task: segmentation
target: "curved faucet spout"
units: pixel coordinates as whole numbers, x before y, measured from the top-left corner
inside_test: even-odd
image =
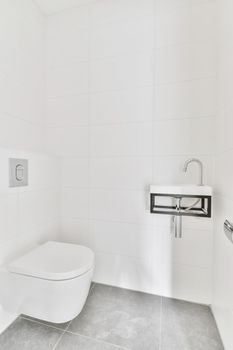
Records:
[[[203,164],[199,159],[195,158],[190,158],[192,159],[188,159],[184,164],[183,171],[186,172],[187,172],[188,167],[190,163],[195,162],[199,165],[200,172],[199,177],[199,185],[202,186],[203,186]]]

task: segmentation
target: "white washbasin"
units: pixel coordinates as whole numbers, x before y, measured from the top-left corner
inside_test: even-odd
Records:
[[[150,188],[150,193],[157,194],[164,194],[185,195],[189,195],[212,196],[213,191],[212,187],[203,185],[204,186],[196,185],[151,185]]]

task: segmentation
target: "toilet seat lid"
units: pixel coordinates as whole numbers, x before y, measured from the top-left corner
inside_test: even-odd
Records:
[[[10,263],[7,267],[10,272],[24,275],[49,280],[65,280],[77,277],[92,269],[94,265],[94,253],[89,248],[74,244],[53,241],[49,241],[35,248],[28,253]]]

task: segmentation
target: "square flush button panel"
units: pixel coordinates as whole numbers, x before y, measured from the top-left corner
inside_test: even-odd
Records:
[[[28,160],[24,159],[9,158],[9,187],[14,187],[27,186],[28,184]]]

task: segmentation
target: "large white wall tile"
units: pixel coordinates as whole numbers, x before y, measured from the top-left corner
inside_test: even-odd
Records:
[[[215,150],[217,154],[221,154],[223,152],[228,152],[233,149],[233,143],[231,135],[232,115],[232,113],[230,109],[228,110],[222,110],[218,112],[218,116],[219,116],[216,121],[216,131],[215,136],[217,141],[215,144]]]
[[[193,41],[202,41],[207,39],[211,39],[215,38],[216,34],[216,5],[214,1],[210,2],[198,2],[193,6],[180,7],[176,8],[172,11],[158,11],[156,21],[156,46],[163,46],[167,45],[185,43]]]
[[[50,190],[46,189],[48,190],[38,191],[22,192],[19,196],[19,200],[20,226],[21,232],[25,234],[30,232],[30,230],[35,229],[39,226],[47,223],[50,221],[55,220],[58,216],[57,204],[58,198],[58,194],[56,190]]]
[[[116,91],[107,92],[99,93],[95,93],[90,95],[90,123],[93,125],[97,124],[112,123],[117,123],[126,122],[152,120],[154,115],[154,102],[155,104],[154,90],[153,86],[134,89],[127,89]]]
[[[27,187],[21,188],[21,192],[25,191],[54,189],[58,189],[60,184],[61,178],[61,168],[59,159],[55,157],[42,154],[38,154],[21,152],[16,156],[23,158],[29,159],[29,171],[28,175],[29,179],[28,178],[29,183]]]
[[[53,221],[41,225],[33,229],[26,233],[22,234],[18,237],[16,237],[12,240],[10,240],[0,245],[0,261],[1,265],[4,263],[11,261],[15,259],[23,254],[27,253],[29,250],[42,243],[49,240],[58,240],[58,234],[60,229],[57,220]]]
[[[208,129],[210,125],[214,123],[213,118],[200,118],[198,119],[193,119],[175,120],[163,121],[155,122],[153,126],[153,154],[156,155],[187,155],[185,154],[194,155],[198,154],[203,155],[211,155],[214,153],[213,146],[212,129]]]
[[[58,156],[71,157],[88,157],[88,127],[60,127],[58,128],[50,128],[47,130],[48,136],[48,144],[50,151],[54,154]]]
[[[87,93],[88,89],[88,62],[78,62],[80,63],[75,63],[55,68],[50,68],[48,71],[48,96],[51,97],[63,96],[71,94]]]
[[[151,225],[142,225],[118,222],[92,220],[90,226],[91,235],[93,239],[94,247],[95,251],[100,252],[122,255],[139,258],[143,258],[146,256],[157,257],[157,265],[159,265],[161,260],[161,252],[160,248],[161,242],[161,235],[159,230],[156,231]]]
[[[110,22],[104,22],[100,23],[92,28],[91,32],[90,43],[90,57],[96,59],[94,58],[98,58],[118,55],[122,53],[130,53],[139,51],[144,52],[148,51],[153,50],[154,46],[154,24],[153,11],[151,15],[144,18],[143,16],[139,18],[122,21]]]
[[[197,229],[188,229],[183,227],[182,239],[175,239],[174,236],[171,239],[171,233],[167,230],[162,230],[163,250],[163,261],[165,265],[169,264],[171,265],[175,264],[186,265],[195,267],[200,268],[211,268],[212,264],[212,249],[209,248],[213,246],[213,238],[212,231]]]
[[[1,194],[0,197],[0,243],[3,243],[9,240],[13,239],[13,237],[17,235],[18,231],[19,220],[18,203],[18,195],[16,194]]]
[[[45,125],[45,84],[40,84],[38,80],[33,80],[30,85],[24,82],[20,83],[16,82],[15,78],[9,79],[9,75],[7,75],[0,80],[0,93],[1,111],[21,120],[25,121],[41,126]],[[26,69],[21,68],[22,71],[25,71]],[[33,82],[37,86],[35,87],[33,86]]]
[[[147,53],[138,53],[136,54],[116,56],[116,57],[97,60],[90,62],[90,88],[92,92],[104,91],[108,90],[121,89],[132,87],[138,87],[152,85],[154,80],[153,76],[154,72],[153,63],[153,51]]]
[[[147,156],[152,154],[152,132],[151,123],[131,123],[127,124],[123,124],[111,126],[108,125],[104,126],[94,126],[90,128],[90,153],[92,157],[100,156],[104,157],[115,156]]]
[[[190,7],[211,2],[215,2],[215,0],[157,0],[156,4],[157,6],[156,8],[159,10],[167,11],[176,9],[177,8],[181,7],[185,7],[189,8]]]
[[[66,187],[83,188],[88,188],[89,184],[89,159],[87,158],[63,158],[61,161],[61,182],[62,186]]]
[[[140,259],[124,256],[100,253],[96,253],[96,263],[99,268],[95,270],[94,277],[94,281],[112,285],[116,285],[120,287],[146,292],[151,292],[155,294],[161,294],[161,289],[160,278],[161,274],[160,265],[151,265],[151,259]]]
[[[56,98],[52,98],[48,100],[47,115],[47,125],[50,127],[75,126],[84,125],[88,124],[88,114],[89,108],[88,103],[89,99],[87,93],[82,95],[72,95]]]
[[[94,24],[98,24],[103,22],[116,21],[135,18],[140,18],[145,16],[149,16],[153,13],[154,7],[154,0],[117,0],[119,1],[111,0],[103,0],[105,1],[96,2],[90,5],[90,22]]]
[[[86,28],[87,30],[89,23],[89,13],[88,6],[78,6],[78,7],[59,12],[49,16],[48,27],[49,25],[49,30],[52,36],[52,40],[56,38],[58,36],[66,34],[68,37],[71,33],[74,34],[76,33],[78,29],[82,29]]]
[[[164,265],[162,271],[163,276],[162,289],[162,294],[166,296],[171,297],[177,298],[185,300],[194,301],[199,300],[199,303],[205,304],[209,304],[211,297],[211,270],[207,269],[200,269],[184,265],[174,265]]]
[[[88,219],[89,215],[89,191],[86,189],[62,188],[61,198],[62,206],[61,214],[63,218],[78,219]]]
[[[15,118],[5,113],[2,115],[0,111],[0,147],[5,147],[13,149],[20,149],[34,151],[45,151],[46,147],[44,143],[41,143],[41,137],[45,137],[45,131],[42,126],[36,125],[18,118]]]
[[[186,160],[193,156],[185,155],[183,156],[157,156],[153,157],[153,183],[158,185],[177,184],[187,184],[198,183],[199,179],[199,166],[194,163],[189,165],[187,172],[183,171],[184,164]],[[203,178],[204,184],[213,185],[214,158],[211,156],[201,156],[198,154],[194,155],[203,162],[204,169],[203,174]]]
[[[136,189],[143,190],[148,187],[152,180],[152,170],[151,157],[112,157],[108,158],[92,158],[90,161],[90,185],[92,188],[111,189]]]
[[[0,148],[0,159],[1,163],[0,180],[0,194],[15,194],[17,193],[17,189],[15,188],[9,188],[9,158],[11,158],[15,156],[15,152],[8,149],[6,149]]]
[[[38,139],[44,136],[44,129],[40,127],[45,121],[45,38],[46,34],[45,19],[31,2],[27,0],[19,6],[15,3],[3,0],[0,5],[0,13],[1,31],[0,38],[1,48],[0,71],[0,113],[6,116],[16,117],[12,120],[10,117],[8,121],[9,129],[8,133],[5,128],[6,121],[1,120],[0,124],[2,132],[7,134],[10,140],[3,139],[1,146],[5,146],[4,142],[6,142],[8,147],[21,147],[22,144],[15,144],[11,135],[11,129],[14,133],[14,128],[13,123],[17,124],[16,129],[20,128],[20,123],[25,134],[21,138],[26,137],[26,149],[39,149],[40,143]],[[37,128],[33,140],[29,137],[33,132],[32,127]],[[24,126],[25,120],[31,123],[31,129]],[[41,135],[36,140],[36,134]]]
[[[80,61],[84,61],[88,60],[89,52],[89,33],[87,29],[80,29],[77,20],[77,27],[73,32],[67,33],[66,26],[61,27],[59,37],[57,32],[55,35],[49,31],[48,33],[49,39],[48,37],[49,42],[48,49],[48,62],[49,66],[59,66],[67,64],[74,63]],[[57,24],[55,28],[58,28]],[[74,43],[71,45],[70,43]],[[66,39],[69,38],[69,40]]]
[[[215,194],[219,196],[223,196],[230,199],[233,199],[233,193],[232,178],[233,166],[231,161],[229,161],[233,156],[233,149],[228,151],[227,151],[220,154],[218,156],[215,163]]]
[[[115,190],[90,190],[90,218],[98,220],[108,220],[132,223],[138,223],[143,224],[147,223],[150,219],[149,208],[149,191]]]
[[[218,101],[217,105],[219,113],[225,113],[230,111],[232,107],[232,103],[231,99],[232,93],[232,89],[233,81],[232,83],[233,72],[231,64],[231,58],[233,54],[233,49],[229,42],[227,42],[227,43],[221,46],[219,50],[221,51],[223,56],[226,59],[220,58],[218,60],[218,64],[221,65],[222,74],[221,77],[221,80],[219,76],[217,82],[219,91],[218,94]],[[227,59],[227,64],[226,62]]]
[[[215,103],[212,102],[215,100],[215,87],[216,81],[213,77],[208,79],[201,79],[178,83],[166,84],[157,86],[155,91],[156,95],[156,110],[155,119],[164,119],[189,118],[215,115]]]
[[[183,45],[179,45],[169,46],[162,48],[158,49],[156,55],[156,74],[158,83],[164,84],[167,83],[183,81],[203,78],[208,77],[214,77],[216,70],[216,52],[215,41],[210,41],[204,42],[197,42]]]
[[[93,243],[90,238],[89,221],[88,219],[63,218],[61,222],[61,229],[66,234],[62,237],[66,243],[67,242],[86,246],[90,248],[93,248]]]
[[[68,64],[76,61],[88,59],[89,49],[88,16],[88,7],[82,6],[77,9],[72,9],[59,14],[53,15],[49,17],[48,26],[48,39],[47,43],[48,57],[48,62],[49,66]]]
[[[14,256],[14,252],[20,253],[30,244],[38,243],[47,240],[51,237],[50,233],[56,226],[56,233],[53,237],[58,237],[57,222],[58,222],[59,206],[58,181],[57,177],[59,165],[56,159],[40,154],[33,152],[9,150],[1,149],[0,154],[0,158],[2,166],[1,176],[0,199],[1,212],[0,217],[1,262],[2,263],[9,257]],[[8,163],[9,157],[27,158],[29,162],[29,186],[21,188],[9,188],[8,167]]]

